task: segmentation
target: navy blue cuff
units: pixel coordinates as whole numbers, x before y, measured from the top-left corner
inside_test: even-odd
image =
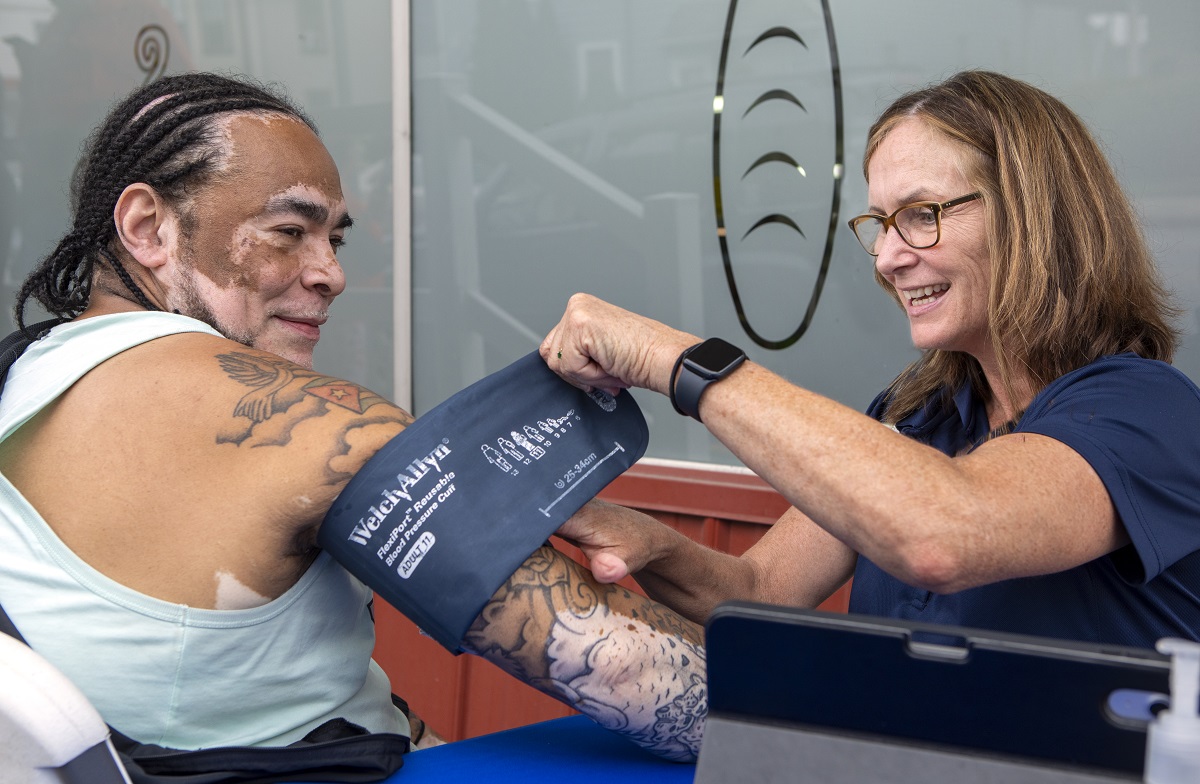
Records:
[[[643,455],[649,438],[646,423],[633,397],[624,389],[615,398],[602,391],[584,393],[555,376],[535,352],[459,392],[417,420],[370,459],[333,503],[317,536],[320,546],[443,646],[456,652],[467,629],[494,593],[564,521]]]

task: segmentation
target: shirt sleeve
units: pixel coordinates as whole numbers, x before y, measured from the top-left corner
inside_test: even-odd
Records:
[[[1035,399],[1016,430],[1046,435],[1067,445],[1083,457],[1099,475],[1133,544],[1113,554],[1113,561],[1123,578],[1134,584],[1148,582],[1187,554],[1200,550],[1200,389],[1178,370],[1165,363],[1127,355],[1102,359],[1051,384]]]

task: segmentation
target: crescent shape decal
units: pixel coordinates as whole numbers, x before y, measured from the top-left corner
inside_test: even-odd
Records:
[[[801,165],[793,157],[786,153],[781,151],[773,151],[760,156],[746,171],[742,176],[743,180],[753,171],[760,166],[772,162],[779,162],[787,164],[791,167],[796,169],[802,176],[806,176],[806,173]]]
[[[762,94],[747,108],[743,114],[743,119],[756,107],[767,101],[774,100],[782,100],[792,103],[797,106],[802,110],[807,111],[803,103],[790,92],[782,89],[772,89]]]
[[[764,41],[773,38],[780,37],[789,38],[795,41],[807,49],[808,47],[802,38],[793,30],[789,28],[781,26],[777,26],[769,29],[761,34],[746,50],[743,54],[744,57],[747,54],[755,47]]]
[[[766,163],[785,163],[804,178],[795,182],[811,181],[810,173],[828,171],[833,174],[828,213],[821,209],[814,222],[825,225],[824,242],[816,277],[806,309],[797,327],[789,334],[779,339],[764,337],[750,323],[734,271],[734,258],[738,248],[731,248],[727,227],[736,198],[723,193],[721,168],[722,158],[722,119],[725,107],[731,107],[726,94],[726,82],[730,67],[730,51],[739,0],[731,0],[726,18],[718,71],[714,104],[713,137],[713,180],[716,229],[726,280],[739,322],[746,333],[755,343],[767,349],[782,350],[796,343],[805,333],[812,321],[823,289],[831,260],[835,233],[839,223],[842,176],[844,170],[844,122],[840,68],[829,0],[820,0],[829,53],[829,75],[832,94],[833,134],[833,159],[830,166],[816,165],[778,149],[761,155],[744,171],[742,182]],[[740,236],[743,243],[761,227],[776,225],[788,228],[805,241],[809,238],[802,226],[806,221],[797,219],[781,210],[772,210],[768,215],[759,218]],[[780,24],[773,24],[754,38],[743,54],[744,58],[766,41],[774,39],[799,45],[807,53],[811,49],[795,28]],[[780,86],[759,92],[740,116],[739,122],[746,120],[751,111],[769,102],[791,104],[809,114],[809,108],[792,92]],[[726,140],[736,128],[726,128]]]
[[[786,215],[776,213],[769,215],[763,217],[747,230],[743,236],[743,240],[756,230],[761,227],[768,224],[780,224],[792,229],[802,237],[808,237],[795,221]]]

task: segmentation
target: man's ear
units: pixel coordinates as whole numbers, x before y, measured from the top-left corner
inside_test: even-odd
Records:
[[[114,220],[117,233],[124,248],[139,264],[151,270],[161,267],[169,261],[176,227],[176,217],[155,189],[146,183],[133,183],[124,189],[114,208]]]

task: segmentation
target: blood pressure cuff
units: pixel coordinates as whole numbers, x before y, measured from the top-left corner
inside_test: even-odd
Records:
[[[340,563],[447,649],[457,652],[465,632],[497,589],[563,522],[644,454],[648,438],[647,425],[633,397],[624,390],[614,397],[601,391],[585,393],[556,376],[535,352],[464,389],[418,419],[371,458],[334,501],[320,529],[318,541]]]

